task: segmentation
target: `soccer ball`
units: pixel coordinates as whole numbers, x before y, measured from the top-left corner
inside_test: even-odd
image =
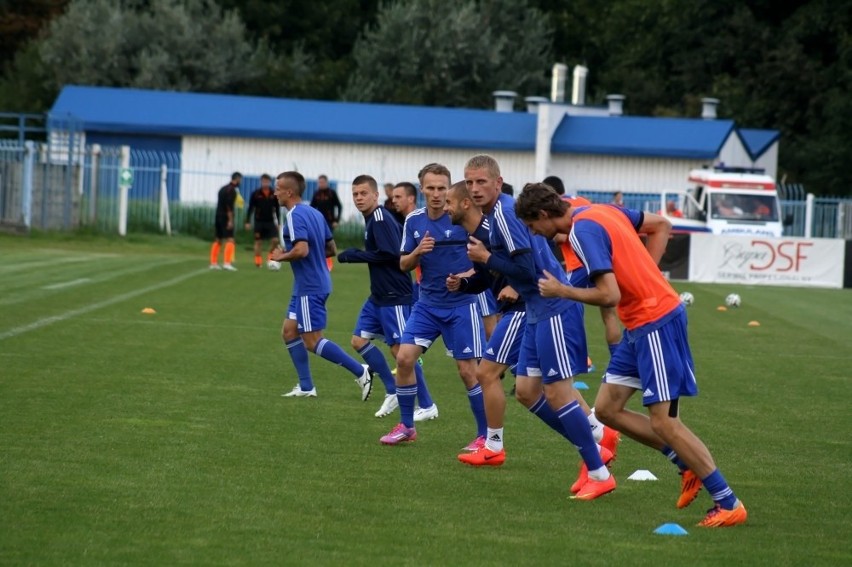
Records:
[[[680,300],[684,306],[691,306],[694,302],[694,295],[689,292],[682,292],[680,295]]]
[[[281,263],[273,260],[269,260],[267,263],[267,269],[272,271],[276,271],[280,270],[281,266]]]
[[[741,306],[741,297],[735,293],[730,293],[725,299],[726,306],[735,308]]]

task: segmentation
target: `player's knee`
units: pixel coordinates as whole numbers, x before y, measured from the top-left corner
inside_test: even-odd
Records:
[[[537,402],[541,395],[541,391],[538,387],[533,387],[533,384],[526,384],[531,380],[521,380],[516,381],[515,396],[516,400],[524,406],[528,408]]]
[[[369,341],[357,335],[353,335],[351,338],[350,344],[354,351],[358,351],[366,346]]]
[[[594,412],[599,421],[600,421],[606,425],[611,426],[615,423],[619,408],[613,404],[600,399],[595,402]]]
[[[680,424],[678,419],[670,417],[665,414],[652,412],[650,416],[650,425],[655,434],[667,441],[677,434],[677,430]]]

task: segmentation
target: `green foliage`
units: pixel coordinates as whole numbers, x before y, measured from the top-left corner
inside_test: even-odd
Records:
[[[381,6],[375,26],[368,29],[356,42],[353,52],[356,67],[343,94],[347,100],[393,102],[445,106],[487,107],[491,105],[492,90],[513,89],[523,95],[541,95],[546,86],[544,73],[551,62],[551,45],[552,28],[544,14],[524,1],[502,0],[491,2],[466,1],[451,3],[440,0],[394,2]]]
[[[39,45],[44,66],[51,69],[51,86],[57,89],[66,84],[80,84],[148,88],[170,90],[228,91],[246,84],[258,76],[260,71],[251,63],[259,54],[258,49],[247,37],[245,27],[235,11],[224,11],[212,0],[153,0],[142,8],[137,2],[114,2],[107,0],[73,0],[64,15],[51,22],[46,36]]]
[[[297,380],[279,332],[293,279],[287,266],[275,273],[250,267],[250,255],[237,251],[238,273],[207,271],[208,244],[197,240],[144,236],[81,239],[67,234],[41,234],[26,238],[0,235],[0,309],[0,560],[5,565],[548,565],[564,563],[581,566],[850,565],[848,481],[852,472],[849,407],[852,291],[678,284],[696,295],[688,317],[701,394],[680,404],[682,418],[705,442],[750,515],[746,526],[707,531],[694,526],[710,504],[706,491],[687,509],[674,508],[680,478],[662,455],[625,438],[612,470],[620,484],[614,493],[594,502],[570,501],[567,489],[577,473],[577,452],[512,399],[506,400],[506,465],[485,471],[460,466],[455,455],[474,433],[468,401],[453,365],[439,344],[424,355],[426,378],[442,413],[437,421],[418,424],[419,440],[407,447],[383,447],[377,442],[399,416],[375,419],[381,387],[363,404],[349,373],[311,354],[311,364],[319,395],[317,399],[281,399]],[[369,290],[365,265],[336,265],[326,335],[347,350],[355,317]],[[589,308],[586,323],[592,358],[600,368],[608,359],[598,312]],[[683,539],[653,535],[654,527],[676,521],[690,532]],[[731,290],[743,296],[743,307],[722,313],[715,308]],[[626,477],[638,468],[652,470],[659,482],[632,482]],[[593,400],[600,377],[585,376],[587,401]],[[155,307],[156,315],[141,315],[142,307]],[[643,411],[637,399],[630,409]]]

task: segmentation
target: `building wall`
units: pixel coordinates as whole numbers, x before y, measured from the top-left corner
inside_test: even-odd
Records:
[[[753,163],[753,167],[763,168],[767,174],[779,181],[777,178],[778,156],[778,142],[776,141]]]
[[[752,160],[747,150],[737,134],[732,133],[723,145],[720,151],[718,160],[727,166],[734,167],[752,167]]]
[[[351,180],[364,173],[374,176],[378,183],[408,181],[416,183],[418,171],[425,165],[432,162],[442,163],[450,169],[454,181],[462,179],[464,164],[468,158],[480,152],[472,149],[437,148],[372,144],[353,144],[187,136],[182,139],[182,158],[181,201],[190,203],[215,203],[217,189],[228,182],[230,174],[235,171],[254,176],[266,172],[273,176],[285,170],[298,170],[308,179],[315,179],[321,174],[327,175],[332,182],[337,182],[339,195],[344,206],[344,218],[354,217],[358,214],[347,193]],[[500,163],[504,179],[515,186],[516,191],[534,176],[534,152],[521,152],[494,151],[489,153]]]
[[[620,190],[627,192],[650,192],[665,189],[681,189],[686,187],[686,181],[690,170],[709,164],[706,160],[591,155],[585,154],[554,154],[551,160],[549,174],[556,175],[562,179],[567,192],[593,191],[612,192]]]

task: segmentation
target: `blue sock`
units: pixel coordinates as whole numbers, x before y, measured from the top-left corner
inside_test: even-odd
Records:
[[[665,444],[661,450],[661,451],[670,461],[678,467],[680,471],[684,471],[688,469],[687,465],[681,460],[675,451]]]
[[[347,354],[335,343],[327,339],[323,338],[317,344],[315,354],[335,364],[342,366],[352,373],[356,378],[360,378],[364,370],[362,365],[353,358]]]
[[[475,418],[477,427],[477,437],[486,435],[487,431],[487,424],[484,406],[484,398],[480,384],[477,384],[467,391],[470,406]]]
[[[611,356],[614,355],[614,354],[618,347],[620,343],[615,343],[617,344],[608,344],[608,348]]]
[[[417,387],[417,399],[421,408],[426,408],[431,407],[434,403],[427,386],[422,368],[419,363],[415,363],[414,368]]]
[[[538,400],[528,409],[531,412],[562,436],[567,438],[564,427],[557,415],[550,407],[547,403],[543,393]]]
[[[379,375],[385,387],[387,395],[396,393],[395,381],[392,373],[382,352],[371,343],[368,342],[365,346],[357,351],[370,367],[372,371]]]
[[[566,436],[572,444],[576,446],[583,460],[591,472],[604,466],[590,428],[588,420],[577,400],[574,400],[555,411],[559,418],[566,432]]]
[[[737,499],[733,492],[717,467],[711,474],[706,477],[701,479],[703,484],[714,501],[720,504],[723,509],[733,509],[736,504]]]
[[[401,422],[407,427],[413,427],[414,425],[413,415],[414,411],[414,401],[419,389],[415,383],[414,385],[402,386],[398,386],[396,389],[397,398],[399,405],[401,418]]]
[[[288,342],[285,341],[285,345],[292,360],[298,376],[300,388],[305,392],[314,388],[311,373],[308,356],[308,352],[301,338],[298,338]]]

